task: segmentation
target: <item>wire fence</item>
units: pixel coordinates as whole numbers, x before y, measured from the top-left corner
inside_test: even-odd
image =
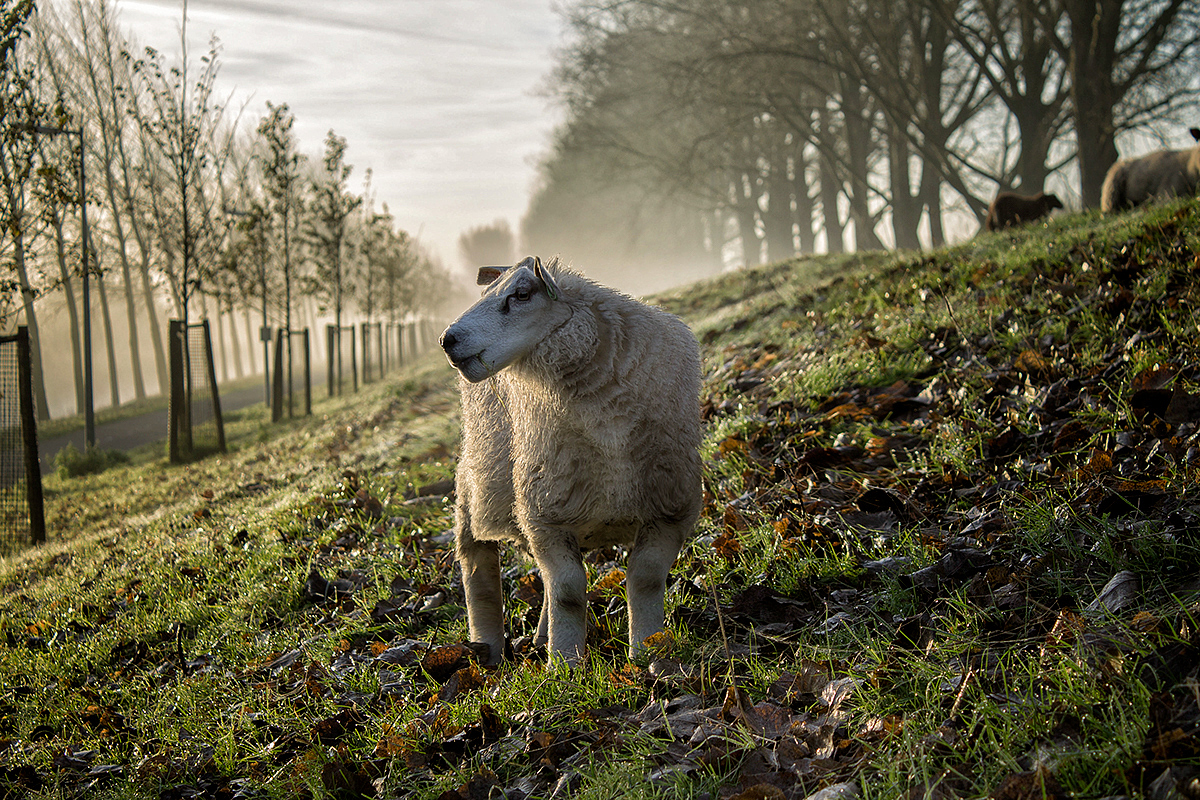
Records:
[[[359,380],[357,341],[357,329],[355,325],[346,326],[326,325],[326,331],[328,360],[327,364],[328,376],[328,396],[340,396],[348,384],[352,392],[357,392]]]
[[[208,320],[198,325],[190,325],[188,331],[189,365],[191,369],[193,443],[200,449],[224,449],[223,424],[217,424],[220,417],[219,397],[216,382]]]
[[[0,554],[9,554],[27,545],[44,541],[45,531],[41,476],[37,447],[37,431],[32,396],[29,338],[26,328],[22,326],[15,335],[0,337]]]
[[[388,323],[383,337],[385,344],[382,349],[384,353],[384,363],[389,365],[404,366],[412,362],[437,342],[439,330],[438,322],[426,319],[421,319],[398,323]]]
[[[307,328],[290,332],[280,327],[276,336],[272,399],[272,420],[276,422],[285,417],[291,418],[298,415],[310,416],[312,412],[311,350],[309,332]]]
[[[361,326],[362,358],[362,379],[364,383],[382,379],[385,375],[388,354],[386,353],[383,326],[382,322],[362,322]]]
[[[169,456],[172,463],[214,452],[224,452],[226,448],[224,426],[216,378],[209,321],[186,325],[181,320],[171,320],[170,325],[170,354],[171,388],[169,422]]]

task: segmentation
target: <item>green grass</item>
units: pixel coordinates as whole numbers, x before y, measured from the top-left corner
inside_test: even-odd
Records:
[[[313,416],[272,425],[258,405],[229,415],[229,453],[171,466],[158,445],[130,454],[130,462],[46,479],[50,543],[0,560],[0,788],[35,798],[184,796],[185,792],[272,797],[470,797],[507,792],[539,797],[726,797],[767,782],[791,799],[849,781],[867,798],[1148,795],[1168,763],[1180,788],[1200,771],[1196,699],[1198,460],[1195,424],[1165,421],[1137,390],[1165,388],[1182,405],[1200,393],[1196,317],[1200,206],[1184,201],[1118,217],[1078,214],[929,253],[879,253],[803,259],[744,270],[654,298],[694,327],[704,351],[705,512],[673,571],[667,599],[670,632],[648,659],[626,663],[620,552],[590,553],[590,659],[574,673],[520,649],[536,627],[538,588],[518,554],[506,559],[507,620],[518,652],[493,671],[471,666],[451,538],[458,409],[452,371],[436,357],[349,397],[316,402]],[[1137,588],[1116,611],[1088,607],[1120,570],[1136,574]],[[312,596],[313,573],[354,587],[338,602]]]

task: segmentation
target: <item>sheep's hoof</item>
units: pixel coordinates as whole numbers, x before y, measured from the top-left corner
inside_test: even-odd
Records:
[[[500,661],[499,655],[492,661],[492,646],[485,642],[468,641],[464,644],[473,654],[478,663],[488,666],[492,666]]]
[[[577,656],[569,656],[563,653],[554,651],[550,651],[547,655],[546,662],[547,669],[552,670],[564,669],[569,671],[581,666],[584,662],[586,658],[586,654],[582,654]]]
[[[513,656],[519,655],[527,660],[544,661],[546,654],[546,642],[538,643],[532,636],[521,636],[514,640],[510,643]]]

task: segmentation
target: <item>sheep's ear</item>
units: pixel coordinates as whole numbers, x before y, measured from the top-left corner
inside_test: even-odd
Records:
[[[484,266],[479,268],[477,276],[477,285],[489,285],[499,278],[508,268],[500,266]]]
[[[559,290],[554,278],[549,272],[543,268],[540,258],[534,257],[534,263],[533,268],[535,274],[543,284],[547,295],[552,300],[557,300],[559,297]]]

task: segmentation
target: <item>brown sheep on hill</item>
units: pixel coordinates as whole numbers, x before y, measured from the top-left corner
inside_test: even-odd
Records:
[[[1000,192],[990,205],[985,222],[985,230],[994,231],[1012,226],[1029,223],[1048,215],[1054,209],[1062,209],[1064,206],[1056,195],[1040,192],[1032,197],[1028,197],[1009,192]]]
[[[1200,181],[1200,143],[1192,147],[1181,150],[1160,150],[1138,158],[1124,159],[1117,162],[1109,169],[1102,187],[1101,210],[1108,213],[1143,204],[1153,199],[1194,194]],[[1200,142],[1200,129],[1191,127],[1190,132],[1194,139]]]

